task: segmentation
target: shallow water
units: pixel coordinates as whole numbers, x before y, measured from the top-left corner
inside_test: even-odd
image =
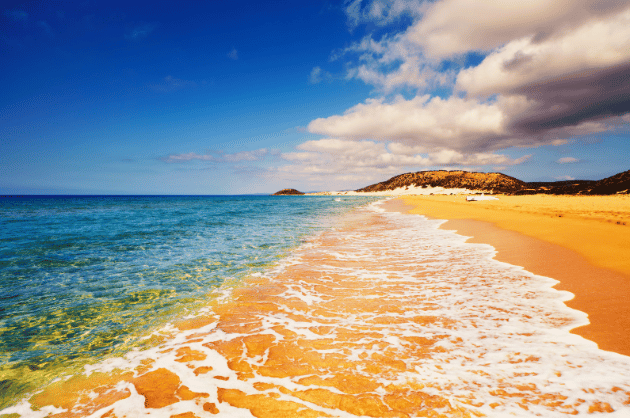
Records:
[[[374,199],[348,199],[338,202],[326,197],[212,196],[104,196],[72,197],[49,197],[0,198],[0,394],[0,407],[8,405],[21,395],[60,374],[82,369],[84,364],[113,355],[122,355],[133,347],[144,344],[143,335],[173,318],[192,312],[204,306],[211,291],[227,282],[237,283],[244,277],[275,263],[308,236],[328,226],[332,216]]]
[[[154,334],[162,341],[150,349],[135,351],[86,368],[87,373],[57,382],[21,404],[5,411],[34,417],[57,412],[59,416],[260,417],[298,416],[449,417],[559,417],[600,413],[616,417],[630,416],[630,358],[598,349],[594,343],[569,333],[570,328],[586,323],[586,315],[563,305],[572,295],[552,289],[556,281],[492,259],[494,252],[491,246],[465,243],[465,238],[437,227],[443,222],[417,216],[382,212],[376,204],[344,214],[334,226],[312,237],[275,266],[251,274],[238,286],[216,288],[212,302],[200,311],[177,320]]]

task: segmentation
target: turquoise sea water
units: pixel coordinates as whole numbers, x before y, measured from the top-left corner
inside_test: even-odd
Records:
[[[84,364],[122,353],[140,344],[141,337],[172,319],[194,311],[207,303],[211,291],[227,281],[236,283],[245,276],[271,266],[310,235],[331,225],[335,216],[372,201],[376,198],[345,197],[340,201],[324,196],[137,196],[41,197],[0,197],[0,390],[0,407],[9,405],[25,394],[61,374],[80,369]]]

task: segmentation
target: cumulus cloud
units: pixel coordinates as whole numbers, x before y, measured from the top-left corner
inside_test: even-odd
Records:
[[[377,40],[372,33],[344,49],[333,53],[333,59],[347,60],[348,76],[375,86],[383,95],[355,105],[342,114],[315,119],[308,126],[309,132],[347,140],[395,141],[410,150],[417,149],[426,152],[492,153],[510,147],[534,147],[542,145],[562,145],[574,137],[601,133],[629,126],[630,115],[630,5],[627,1],[561,0],[551,3],[541,0],[514,3],[506,0],[471,2],[467,0],[443,0],[421,3],[378,0],[366,1],[354,0],[346,3],[347,18],[356,25],[370,22],[384,27],[400,16],[409,16],[412,22],[401,30],[394,26]],[[405,98],[392,96],[398,89],[411,89],[417,95]]]
[[[317,66],[312,69],[310,74],[308,80],[310,84],[317,84],[325,80],[330,81],[333,77],[331,73],[322,69],[321,67]]]
[[[507,122],[510,114],[530,105],[525,99],[500,99],[494,102],[483,102],[455,97],[445,99],[424,95],[408,100],[399,97],[391,102],[380,99],[370,99],[347,110],[344,114],[315,120],[308,125],[308,131],[324,135],[355,139],[393,140],[411,145],[419,144],[429,150],[450,149],[462,151],[485,151],[515,145],[522,145],[518,138],[513,138],[508,135]]]
[[[427,7],[425,2],[421,0],[395,0],[391,1],[379,0],[368,1],[366,5],[362,0],[350,0],[345,2],[345,10],[350,27],[355,27],[362,23],[370,22],[382,26],[391,23],[402,16],[407,15],[416,17],[420,16]]]
[[[559,164],[566,164],[579,162],[581,160],[571,157],[563,157],[555,161]]]
[[[423,47],[427,54],[438,57],[445,57],[465,53],[472,50],[491,51],[515,39],[532,36],[537,40],[552,38],[566,31],[589,23],[594,20],[613,16],[628,8],[628,3],[624,0],[611,0],[604,3],[597,0],[558,0],[551,2],[544,0],[529,0],[525,2],[515,2],[503,0],[488,0],[481,2],[471,2],[467,0],[442,0],[432,4],[423,17],[408,29],[406,36]]]
[[[187,162],[195,160],[204,161],[219,161],[214,155],[208,154],[199,154],[192,152],[189,153],[179,154],[170,154],[164,157],[159,157],[158,160],[168,163],[180,163]]]
[[[501,93],[527,92],[532,90],[532,85],[554,82],[560,76],[573,79],[573,83],[587,84],[590,78],[601,70],[614,69],[627,72],[630,59],[630,9],[604,20],[595,20],[561,35],[538,42],[533,35],[513,40],[493,52],[478,66],[464,70],[457,76],[457,87],[473,95]],[[570,83],[567,87],[576,87]]]
[[[420,145],[432,150],[445,148],[469,152],[505,149],[511,147],[530,147],[544,145],[562,145],[567,142],[566,137],[604,132],[621,122],[617,118],[604,121],[580,121],[576,124],[549,123],[534,130],[531,120],[543,125],[545,116],[540,107],[540,103],[523,95],[499,96],[491,101],[474,98],[460,98],[455,96],[445,99],[436,96],[424,95],[407,100],[399,97],[390,102],[383,99],[370,99],[347,110],[344,114],[313,120],[307,127],[310,132],[325,135],[353,139],[395,140],[412,145]]]
[[[374,86],[386,93],[390,92],[399,87],[407,87],[419,89],[427,89],[452,84],[457,74],[453,71],[438,71],[441,62],[426,57],[422,49],[403,35],[387,35],[377,41],[369,34],[360,41],[333,53],[331,59],[336,60],[353,55],[358,56],[357,61],[348,66],[346,78],[350,79],[356,78]]]
[[[396,142],[387,143],[367,140],[357,141],[334,138],[323,138],[325,139],[307,141],[297,146],[295,152],[282,153],[281,158],[290,163],[277,168],[276,175],[281,177],[290,172],[294,179],[312,182],[336,182],[347,181],[357,186],[364,186],[371,181],[379,181],[404,171],[412,171],[434,167],[476,167],[490,165],[498,165],[509,166],[523,163],[531,158],[531,154],[515,159],[503,154],[491,153],[465,153],[445,149],[427,153],[425,149]]]
[[[309,76],[309,83],[314,84],[316,84],[322,81],[322,76],[321,78],[322,71],[321,67],[318,66],[313,68]]]
[[[471,95],[523,95],[537,104],[528,111],[515,116],[512,123],[516,129],[533,134],[563,127],[576,127],[587,123],[590,131],[607,131],[616,120],[611,119],[608,124],[600,122],[607,118],[617,118],[630,112],[630,83],[627,78],[630,71],[630,9],[621,13],[601,19],[591,21],[575,29],[549,39],[537,42],[531,37],[515,40],[491,53],[479,66],[461,71],[457,78],[457,88]]]
[[[180,154],[170,154],[164,157],[159,157],[158,160],[168,163],[183,163],[193,161],[202,161],[218,163],[226,163],[251,162],[260,160],[271,152],[267,148],[260,149],[251,151],[243,151],[231,154],[222,152],[211,152],[204,154],[198,154],[193,152]]]
[[[231,154],[221,154],[221,158],[223,161],[230,162],[253,161],[256,161],[261,159],[269,153],[269,150],[265,148],[251,151],[243,151]]]

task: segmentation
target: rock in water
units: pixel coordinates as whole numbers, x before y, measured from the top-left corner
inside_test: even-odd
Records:
[[[274,196],[277,195],[302,195],[306,194],[295,189],[283,189],[273,194]]]

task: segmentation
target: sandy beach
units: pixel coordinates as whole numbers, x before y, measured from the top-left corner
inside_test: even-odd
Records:
[[[227,286],[215,294],[203,312],[173,322],[153,335],[155,346],[87,366],[84,373],[58,380],[5,412],[27,417],[50,415],[57,418],[150,416],[178,418],[225,417],[468,417],[561,417],[570,414],[608,413],[619,418],[630,408],[630,357],[601,350],[591,341],[568,331],[587,322],[586,314],[565,305],[572,295],[559,289],[554,275],[536,275],[520,267],[522,259],[510,265],[493,259],[494,249],[488,245],[472,244],[448,229],[470,227],[487,243],[490,233],[481,234],[483,222],[462,221],[458,224],[403,213],[411,207],[398,198],[347,213],[334,227],[312,237],[279,264],[264,273],[254,274],[238,286]],[[411,199],[413,203],[438,216],[440,200]],[[519,251],[532,246],[512,236],[508,243],[519,242]],[[509,253],[494,241],[502,256]]]
[[[148,5],[138,1],[3,2],[0,13],[3,94],[0,103],[0,418],[563,418],[567,416],[630,417],[630,1],[325,0],[301,2],[164,2]]]
[[[561,280],[555,288],[571,291],[576,297],[566,305],[589,314],[590,325],[574,329],[573,332],[598,343],[600,348],[630,356],[630,245],[630,196],[569,196],[535,195],[531,196],[501,196],[498,201],[465,202],[465,196],[428,196],[403,198],[410,212],[436,218],[450,220],[441,228],[457,230],[459,234],[472,237],[469,242],[488,243],[496,248],[498,260],[525,267],[529,271]]]
[[[471,194],[479,194],[483,192],[480,190],[474,190],[463,188],[451,188],[423,186],[412,186],[402,187],[391,190],[387,190],[376,192],[339,191],[327,191],[323,192],[307,193],[307,195],[340,196],[380,196],[384,197],[393,196],[415,196],[448,195]]]

